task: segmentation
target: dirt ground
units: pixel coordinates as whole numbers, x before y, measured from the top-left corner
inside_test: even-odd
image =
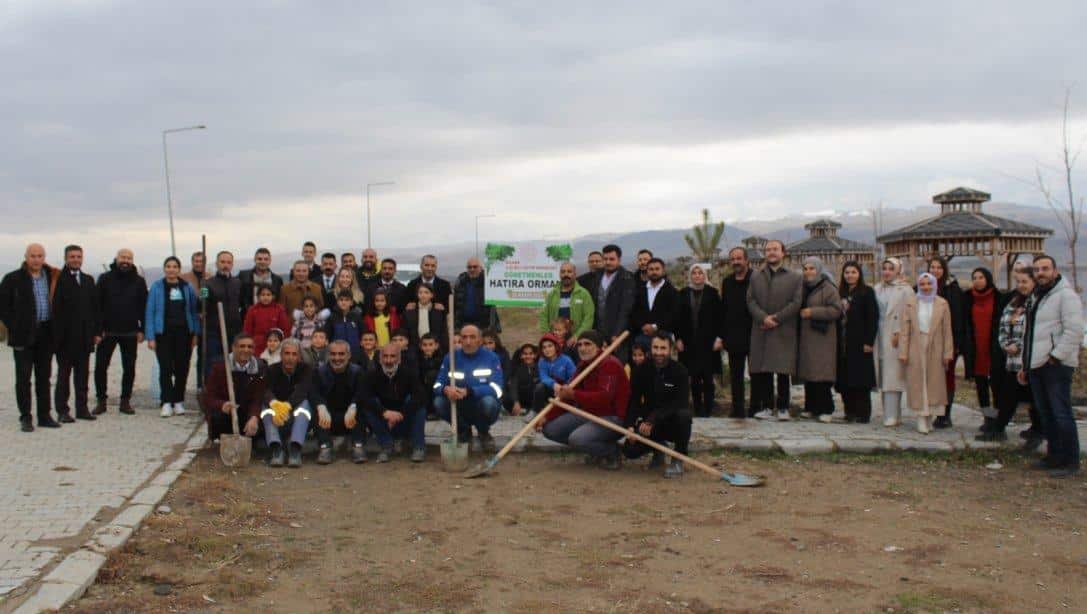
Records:
[[[97,582],[71,609],[82,612],[177,611],[475,611],[772,612],[1075,611],[1087,603],[1087,546],[1082,534],[1087,504],[1087,479],[1056,481],[1030,470],[1024,457],[1002,458],[1004,469],[985,469],[993,457],[974,454],[935,457],[907,454],[867,457],[836,455],[798,460],[782,456],[704,455],[706,461],[768,477],[767,487],[736,489],[697,472],[671,482],[633,462],[617,473],[588,467],[573,455],[514,454],[486,479],[464,480],[443,472],[437,453],[420,466],[399,458],[387,465],[353,465],[341,458],[332,466],[273,470],[258,463],[232,474],[209,449],[201,454],[164,501],[173,511],[152,516],[131,541],[108,561]]]

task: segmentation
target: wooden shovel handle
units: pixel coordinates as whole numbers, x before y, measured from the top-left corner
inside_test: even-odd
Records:
[[[455,352],[456,350],[454,342],[455,338],[454,295],[450,294],[448,297],[448,303],[447,326],[449,338],[449,375],[450,385],[456,388],[456,380],[454,376],[455,370]],[[458,426],[456,400],[451,399],[451,420],[450,424],[454,439],[459,435]]]
[[[721,472],[707,465],[675,451],[668,447],[653,441],[632,430],[627,429],[567,403],[553,398],[551,403],[565,410],[625,436],[631,438],[652,448],[691,465],[719,479],[723,476]]]
[[[519,440],[535,428],[537,424],[545,418],[547,413],[553,408],[556,401],[552,400],[502,448],[495,456],[495,461],[499,460],[509,453]],[[570,382],[570,386],[576,386],[608,356],[612,354],[627,337],[630,331],[624,331],[614,339],[612,343],[603,349],[600,355]]]
[[[230,364],[230,359],[228,339],[226,330],[224,312],[222,302],[217,303],[221,339],[223,350],[224,368],[229,400],[231,404],[231,415],[233,430],[233,434],[237,435],[240,433],[236,409],[235,392],[232,377],[232,369]]]

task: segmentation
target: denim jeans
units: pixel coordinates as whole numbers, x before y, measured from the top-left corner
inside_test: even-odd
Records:
[[[392,410],[404,413],[404,419],[390,430],[382,416],[369,411],[365,412],[365,418],[372,432],[378,440],[379,444],[386,449],[392,447],[395,438],[409,441],[412,448],[417,449],[425,448],[426,443],[425,439],[426,409],[422,406],[407,411],[396,409]],[[458,403],[458,412],[461,407]]]
[[[1047,364],[1039,368],[1029,371],[1029,380],[1036,407],[1040,415],[1048,447],[1048,455],[1057,465],[1078,467],[1080,463],[1080,449],[1077,427],[1071,404],[1071,385],[1074,368],[1062,365]]]
[[[292,409],[290,417],[282,426],[275,426],[272,415],[272,410],[266,409],[262,411],[261,417],[266,443],[270,446],[274,443],[282,444],[282,439],[287,438],[292,443],[303,445],[311,423],[312,413],[308,401],[304,401],[296,408]]]
[[[543,433],[546,438],[561,444],[568,445],[576,450],[595,457],[606,457],[614,454],[618,451],[615,443],[622,435],[574,414],[566,413],[550,421],[543,427]],[[621,426],[620,419],[616,416],[608,416],[602,418]]]
[[[498,420],[501,404],[498,398],[489,396],[480,398],[474,397],[468,397],[457,402],[458,422],[458,437],[463,441],[471,437],[471,427],[475,427],[479,435],[487,435],[491,426]],[[434,409],[439,416],[447,422],[451,422],[451,407],[449,399],[443,395],[434,397]]]

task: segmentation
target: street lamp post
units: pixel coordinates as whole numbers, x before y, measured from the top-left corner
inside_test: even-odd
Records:
[[[371,219],[371,208],[370,199],[371,187],[374,186],[393,185],[396,183],[392,181],[385,181],[366,184],[367,212],[367,248],[372,248]]]
[[[166,193],[168,204],[170,236],[171,246],[171,255],[176,256],[176,248],[174,224],[174,219],[168,161],[167,134],[193,130],[202,130],[206,129],[206,125],[195,125],[186,127],[169,129],[162,131],[162,141],[164,161]]]
[[[483,218],[493,218],[498,216],[495,214],[485,214],[481,215],[475,215],[475,255],[477,259],[479,256],[479,220]]]

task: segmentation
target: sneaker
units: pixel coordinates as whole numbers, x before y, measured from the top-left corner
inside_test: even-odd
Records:
[[[799,413],[799,418],[807,420],[814,419],[815,417],[811,412],[807,411],[803,411]]]
[[[269,458],[269,466],[274,467],[281,467],[284,465],[286,457],[286,453],[283,447],[280,443],[272,443]]]
[[[791,421],[791,416],[789,411],[785,410],[779,410],[777,413],[777,421]]]
[[[673,459],[665,470],[663,476],[665,479],[673,479],[682,477],[684,471],[684,467],[682,462],[676,459]]]
[[[317,463],[323,465],[327,465],[331,463],[333,459],[333,454],[331,446],[322,446],[319,450],[317,459]]]
[[[481,433],[479,436],[480,446],[484,452],[495,452],[497,449],[496,443],[494,437],[488,433]]]
[[[425,448],[413,448],[410,459],[414,463],[419,463],[424,462],[425,458]]]
[[[98,398],[95,406],[91,413],[94,415],[100,415],[106,413],[107,409],[107,398]]]
[[[523,419],[524,422],[527,423],[531,422],[536,416],[537,412],[533,410],[529,410],[528,412],[524,414]]]
[[[648,468],[652,470],[654,469],[658,469],[664,466],[665,462],[665,456],[662,452],[658,451],[654,451],[650,462]]]
[[[169,403],[163,403],[161,408],[160,417],[167,418],[173,415],[172,405]]]
[[[184,415],[186,411],[182,403],[173,403],[173,415],[177,416]]]
[[[825,424],[829,424],[832,423],[832,414],[822,414],[818,417],[818,421]]]
[[[761,420],[772,420],[776,417],[773,411],[768,409],[764,409],[754,414],[754,418]]]
[[[289,446],[289,451],[287,465],[290,468],[300,468],[302,465],[302,445],[295,443],[291,443]]]
[[[367,455],[365,445],[360,443],[357,443],[352,446],[351,458],[353,463],[360,464],[367,462]]]
[[[378,455],[376,462],[380,464],[390,462],[390,456],[393,452],[393,448],[382,448]]]

